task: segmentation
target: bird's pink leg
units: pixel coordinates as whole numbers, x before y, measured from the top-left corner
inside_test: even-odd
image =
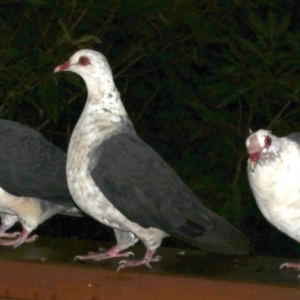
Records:
[[[295,269],[299,271],[300,269],[300,262],[298,263],[290,262],[292,263],[288,262],[287,263],[283,263],[280,267],[280,269],[286,268],[291,269]]]
[[[12,233],[5,233],[1,234],[0,238],[1,237],[2,238],[9,239],[13,239],[17,238],[20,234],[20,232],[14,232]]]
[[[124,260],[120,261],[120,265],[117,270],[117,272],[122,269],[130,267],[140,266],[141,265],[145,265],[150,268],[151,268],[150,262],[156,262],[160,261],[161,257],[162,256],[157,256],[153,257],[155,250],[147,250],[145,255],[143,259],[137,260]]]
[[[106,251],[101,253],[97,252],[90,252],[86,255],[79,255],[74,258],[74,260],[89,260],[91,259],[97,261],[105,260],[110,258],[121,257],[129,257],[130,255],[134,256],[134,253],[130,252],[126,252],[120,253],[120,251],[124,250],[117,245],[113,247]]]
[[[13,239],[14,238],[6,239],[0,239],[0,245],[5,246],[14,246],[15,249],[17,247],[24,243],[27,243],[34,242],[37,238],[39,236],[35,235],[28,237],[29,233],[26,229],[22,229],[24,230],[20,233],[14,233],[12,234],[17,234],[17,237]]]
[[[3,223],[0,227],[0,238],[2,238],[2,237],[10,239],[18,237],[20,233],[18,232],[10,233],[6,233],[4,232],[12,226],[8,226],[4,224]]]
[[[6,233],[6,231],[12,227],[18,220],[18,216],[13,214],[8,214],[2,213],[1,216],[1,220],[2,222],[0,228],[0,238],[4,237],[5,238],[12,239],[17,238],[20,234],[20,232]]]

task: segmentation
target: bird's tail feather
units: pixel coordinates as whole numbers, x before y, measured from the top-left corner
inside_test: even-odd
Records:
[[[177,232],[171,233],[178,238],[188,243],[205,250],[218,253],[230,255],[236,254],[240,255],[248,253],[249,246],[249,242],[245,235],[239,230],[224,219],[216,214],[212,212],[212,218],[214,221],[214,225],[210,228],[205,227],[204,230],[202,226],[202,234],[192,236],[183,231]],[[191,228],[191,230],[195,231],[195,228]]]

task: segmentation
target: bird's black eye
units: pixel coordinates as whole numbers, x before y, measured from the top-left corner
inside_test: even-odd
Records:
[[[266,136],[265,139],[265,147],[270,147],[272,143],[272,140],[270,136]]]
[[[79,64],[83,66],[88,66],[86,65],[90,64],[90,61],[88,57],[82,56],[81,56],[78,61]]]

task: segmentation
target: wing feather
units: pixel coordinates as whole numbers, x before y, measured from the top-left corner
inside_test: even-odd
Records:
[[[187,219],[196,220],[197,224],[207,227],[212,226],[212,220],[209,211],[202,203],[189,189],[178,176],[162,158],[150,147],[137,137],[131,136],[127,134],[117,134],[104,142],[90,154],[93,157],[97,157],[98,161],[91,170],[91,175],[94,180],[101,190],[117,209],[121,211],[131,221],[139,223],[142,227],[155,227],[164,230],[171,231],[185,224]]]
[[[15,196],[33,197],[53,202],[59,204],[69,206],[74,206],[72,199],[67,187],[66,170],[66,153],[46,140],[39,132],[21,124],[6,120],[0,120],[0,186],[9,193]]]

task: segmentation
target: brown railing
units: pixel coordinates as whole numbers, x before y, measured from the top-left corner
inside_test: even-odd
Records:
[[[165,300],[174,299],[187,300],[191,299],[236,300],[300,299],[300,291],[297,276],[298,272],[287,270],[279,270],[279,265],[287,259],[270,257],[231,257],[220,255],[204,253],[196,250],[182,250],[167,248],[159,248],[158,253],[163,256],[161,262],[153,264],[152,269],[141,267],[123,270],[118,273],[116,271],[119,259],[112,259],[107,261],[82,263],[73,261],[74,256],[78,254],[84,254],[91,250],[95,251],[101,245],[97,242],[83,241],[41,237],[36,243],[23,245],[17,249],[0,247],[0,299],[69,300],[95,300],[150,299]],[[132,249],[137,257],[141,257],[144,252],[143,246],[137,246]]]

